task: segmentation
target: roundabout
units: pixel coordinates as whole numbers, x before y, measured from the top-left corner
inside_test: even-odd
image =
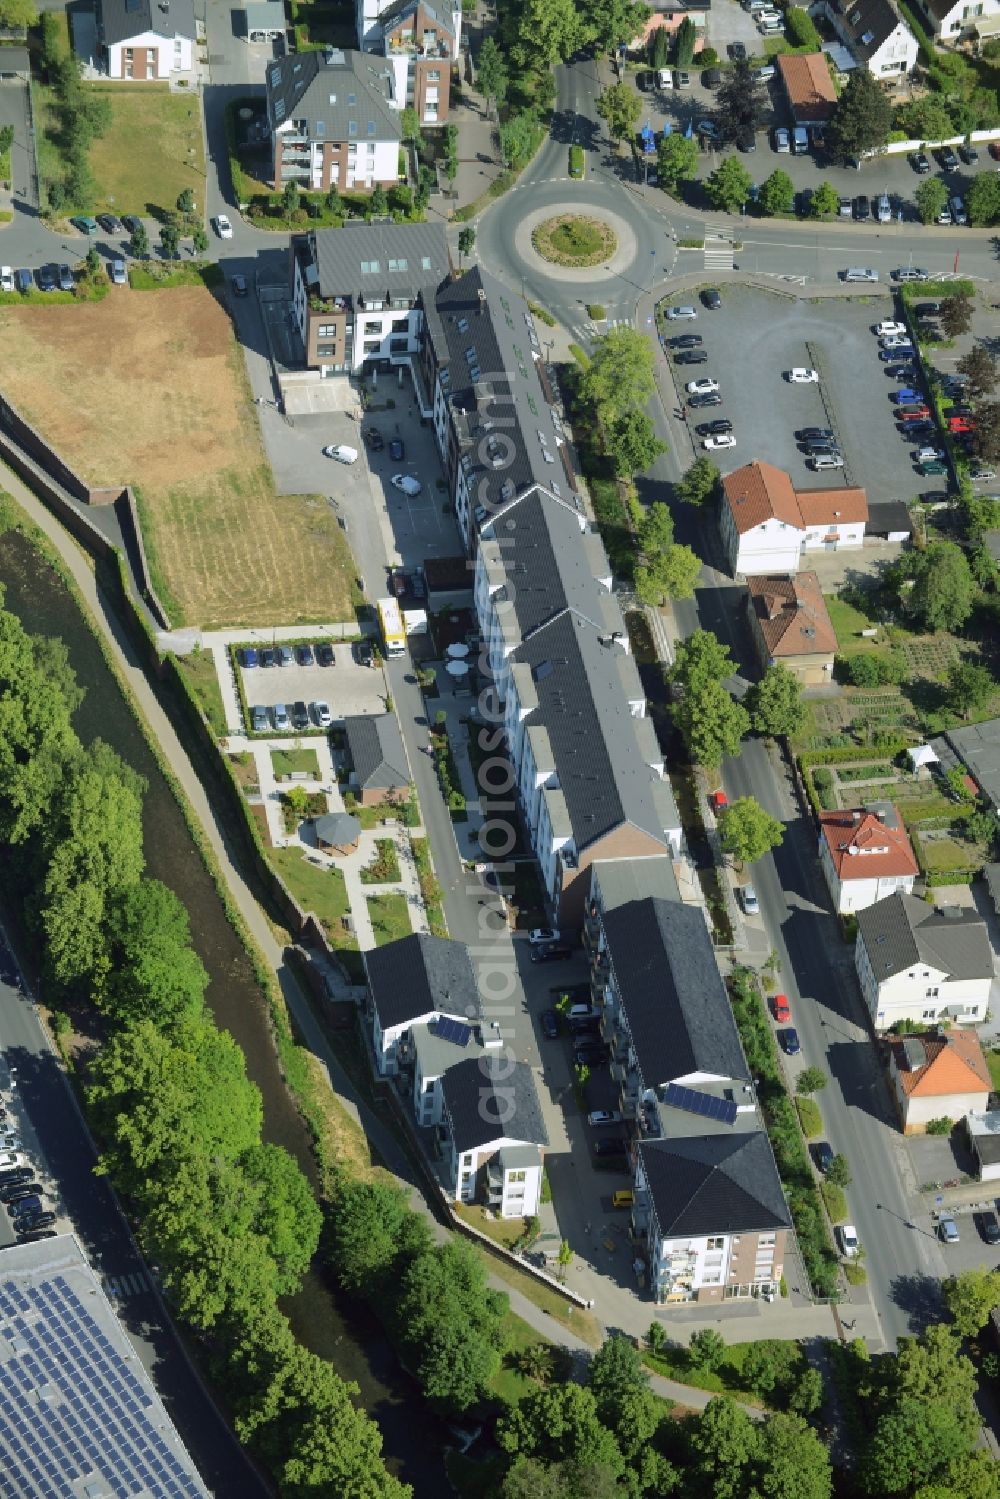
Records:
[[[549,203],[546,207],[530,211],[520,219],[513,234],[513,250],[525,271],[552,281],[594,287],[618,277],[631,266],[636,257],[637,241],[635,230],[622,215],[604,207],[588,206],[587,213],[580,213],[578,204]]]
[[[617,235],[605,220],[576,214],[562,214],[544,221],[535,228],[532,235],[532,247],[547,261],[561,267],[593,267],[606,261],[617,250]]]

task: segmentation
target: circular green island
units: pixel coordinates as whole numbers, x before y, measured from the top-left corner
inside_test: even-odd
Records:
[[[576,214],[561,214],[545,221],[533,231],[532,242],[535,249],[545,259],[555,264],[570,267],[589,267],[601,263],[614,253],[617,247],[617,236],[608,224],[600,220]]]

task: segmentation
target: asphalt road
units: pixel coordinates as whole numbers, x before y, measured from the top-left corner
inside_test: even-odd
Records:
[[[186,1356],[151,1282],[107,1180],[94,1174],[96,1152],[69,1085],[53,1055],[32,1002],[8,984],[0,982],[0,1029],[5,1067],[16,1067],[16,1086],[39,1143],[48,1171],[57,1182],[66,1213],[95,1273],[114,1284],[145,1287],[115,1300],[120,1320],[209,1487],[218,1496],[264,1495],[267,1491],[215,1407]]]

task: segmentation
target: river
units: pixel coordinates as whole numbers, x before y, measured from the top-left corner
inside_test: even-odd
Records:
[[[314,1183],[316,1175],[309,1136],[284,1084],[271,1036],[266,1001],[256,982],[249,958],[229,923],[217,891],[171,791],[89,628],[81,627],[79,606],[57,574],[24,536],[13,530],[0,535],[0,579],[5,591],[4,606],[19,617],[27,631],[62,638],[78,681],[87,692],[74,717],[74,727],[85,745],[100,737],[148,783],[142,807],[146,872],[176,891],[189,913],[193,942],[210,978],[206,998],[217,1024],[231,1033],[244,1052],[248,1074],[262,1092],[265,1139],[289,1149]],[[362,1404],[382,1431],[386,1463],[396,1476],[412,1484],[417,1497],[445,1492],[438,1424],[413,1392],[378,1324],[363,1306],[347,1300],[322,1269],[315,1265],[296,1296],[282,1302],[298,1337],[317,1353],[330,1357],[341,1376],[358,1384]]]

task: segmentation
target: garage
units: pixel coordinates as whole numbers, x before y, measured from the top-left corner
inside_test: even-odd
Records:
[[[262,0],[262,3],[249,4],[245,10],[248,43],[265,43],[284,37],[286,28],[285,8],[281,0]]]

